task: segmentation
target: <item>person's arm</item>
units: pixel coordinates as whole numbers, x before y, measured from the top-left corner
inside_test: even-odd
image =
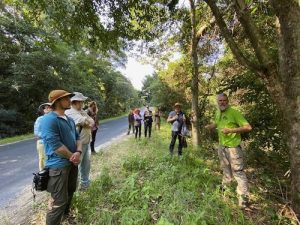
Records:
[[[253,129],[252,128],[250,124],[247,124],[240,127],[234,128],[223,128],[222,131],[224,134],[235,133],[244,133],[249,132]]]
[[[69,160],[75,165],[79,165],[80,161],[80,157],[82,153],[82,144],[80,140],[77,140],[76,143],[76,148],[77,146],[76,150],[77,149],[75,153],[73,153]]]
[[[167,122],[171,123],[177,120],[178,119],[178,115],[177,114],[174,116],[172,116],[171,112],[168,117]]]
[[[214,123],[208,125],[206,125],[205,128],[206,129],[213,130],[211,129],[216,129],[217,127],[218,126]]]
[[[93,127],[95,123],[92,117],[90,117],[87,113],[86,115],[86,124],[82,126],[84,127],[87,128],[92,128]]]
[[[243,133],[250,132],[252,129],[251,125],[249,123],[239,111],[235,110],[234,113],[234,117],[235,123],[236,123],[238,127],[234,128],[223,128],[222,131],[224,134],[235,133]]]
[[[69,151],[67,147],[63,145],[62,145],[54,151],[55,153],[62,157],[67,158],[65,159],[70,159],[73,154],[71,151]]]
[[[73,119],[75,123],[76,126],[84,126],[88,124],[89,122],[88,123],[87,118],[86,116],[82,116],[79,112],[70,111],[72,112],[67,112],[66,115]]]
[[[55,153],[64,158],[69,159],[73,153],[66,148],[61,141],[59,128],[57,123],[56,118],[46,118],[41,121],[41,132],[43,140],[48,144],[49,148],[47,151],[50,155],[51,154]]]

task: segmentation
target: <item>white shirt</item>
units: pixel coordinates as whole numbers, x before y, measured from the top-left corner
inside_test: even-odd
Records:
[[[65,111],[65,114],[74,120],[78,132],[80,131],[80,127],[82,127],[80,134],[80,139],[83,145],[84,144],[89,144],[91,140],[91,128],[92,128],[94,124],[94,120],[83,110],[78,110],[72,107],[71,109]]]

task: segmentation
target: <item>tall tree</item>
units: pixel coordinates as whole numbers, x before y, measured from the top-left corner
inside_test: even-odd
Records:
[[[246,34],[254,53],[255,61],[249,60],[235,41],[224,20],[224,16],[221,11],[217,1],[211,0],[205,0],[211,9],[222,34],[239,63],[254,72],[262,79],[268,90],[273,100],[276,104],[284,119],[286,124],[285,129],[287,144],[289,149],[291,161],[292,183],[292,199],[293,207],[299,218],[300,215],[300,128],[300,105],[299,101],[300,95],[300,68],[299,64],[300,52],[300,25],[299,21],[300,15],[300,4],[295,0],[270,0],[279,22],[278,37],[279,35],[279,71],[277,60],[273,58],[267,48],[263,32],[258,27],[251,16],[250,11],[250,7],[245,0],[234,0],[231,4],[227,3],[228,7],[233,6],[234,12],[238,15],[238,19]]]
[[[285,97],[284,102],[281,102],[285,107],[284,113],[287,124],[286,131],[288,138],[288,147],[290,152],[292,181],[292,195],[293,207],[300,219],[300,63],[299,65],[300,57],[300,2],[295,0],[272,0],[271,3],[275,11],[279,21],[279,69],[281,77],[283,81],[282,85],[285,91]]]
[[[192,81],[191,85],[192,95],[192,117],[193,115],[192,122],[192,141],[194,146],[198,146],[200,141],[200,130],[198,125],[199,105],[198,96],[199,98],[199,63],[197,51],[198,42],[197,37],[197,27],[196,8],[195,1],[193,0],[189,0],[190,6],[191,31],[191,38],[190,51],[192,66]]]

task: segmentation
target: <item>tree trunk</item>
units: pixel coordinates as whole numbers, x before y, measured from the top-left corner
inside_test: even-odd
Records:
[[[233,54],[239,63],[256,73],[264,82],[274,102],[277,106],[285,121],[285,129],[287,140],[287,144],[290,151],[292,183],[291,187],[292,193],[292,200],[293,208],[299,219],[300,215],[300,62],[300,24],[299,20],[300,16],[300,3],[295,0],[270,0],[276,13],[280,23],[279,42],[279,72],[276,64],[271,61],[267,51],[263,43],[263,39],[260,35],[256,26],[253,22],[247,9],[244,0],[234,0],[236,13],[239,15],[239,20],[246,32],[257,58],[259,65],[255,65],[246,58],[233,39],[219,10],[214,0],[205,0],[210,7],[216,19],[218,25]]]
[[[300,20],[300,7],[296,0],[271,0],[272,4],[280,23],[279,36],[279,50],[280,74],[284,82],[286,97],[286,102],[284,114],[286,122],[286,128],[287,142],[290,154],[292,183],[292,206],[299,219],[300,216]]]
[[[194,147],[198,146],[200,142],[200,128],[198,125],[199,108],[198,104],[199,90],[199,80],[198,75],[199,77],[198,62],[197,48],[198,44],[196,26],[197,25],[196,20],[196,11],[195,4],[194,0],[190,0],[190,12],[192,28],[191,49],[190,51],[192,64],[192,82],[191,86],[192,94],[192,116],[193,114],[192,123],[192,142]]]

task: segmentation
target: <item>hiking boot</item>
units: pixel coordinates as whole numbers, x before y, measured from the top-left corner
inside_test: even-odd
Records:
[[[249,200],[249,196],[244,195],[240,195],[242,196],[239,196],[239,206],[242,210],[243,209],[249,208],[250,204]]]

